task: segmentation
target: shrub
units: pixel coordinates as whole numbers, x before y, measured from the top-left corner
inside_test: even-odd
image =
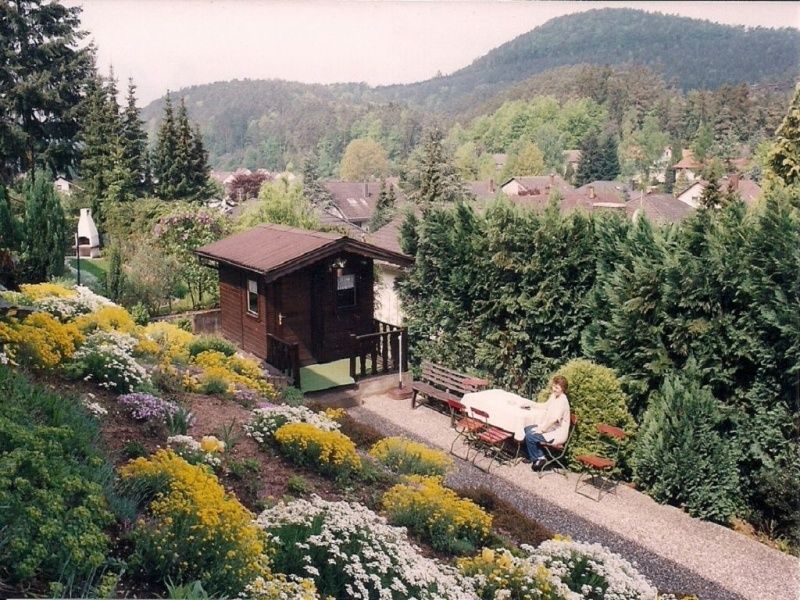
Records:
[[[83,333],[90,333],[96,330],[109,331],[116,331],[132,335],[136,329],[136,325],[128,312],[124,308],[112,304],[103,306],[92,312],[78,317],[74,321]]]
[[[635,479],[654,499],[684,507],[691,515],[719,522],[726,523],[736,510],[740,496],[736,456],[730,441],[724,438],[718,429],[722,416],[715,400],[708,389],[701,387],[696,369],[691,368],[683,374],[672,374],[667,376],[659,392],[655,394],[644,416],[642,427],[633,458]]]
[[[287,482],[287,490],[291,493],[298,496],[305,496],[313,491],[313,485],[306,479],[299,475],[291,475]]]
[[[150,312],[146,305],[141,302],[137,302],[134,306],[131,307],[130,312],[131,317],[136,324],[140,326],[145,326],[149,323],[151,316]]]
[[[351,440],[337,431],[324,431],[309,423],[289,423],[281,427],[275,432],[274,437],[283,453],[298,465],[307,466],[322,473],[331,474],[339,478],[347,478],[354,472],[361,471],[361,461]]]
[[[185,435],[195,420],[194,414],[186,408],[179,406],[175,412],[167,418],[166,424],[169,431],[172,435]]]
[[[406,482],[395,485],[384,494],[382,504],[390,523],[407,527],[413,532],[429,542],[434,549],[455,554],[470,552],[487,539],[491,529],[492,518],[473,502],[459,497],[455,492],[442,486],[441,478],[412,475],[408,477]]]
[[[340,426],[338,422],[329,418],[324,414],[317,413],[307,407],[271,406],[256,409],[251,412],[251,419],[244,427],[247,434],[260,444],[266,444],[280,427],[289,423],[309,423],[322,430],[327,431],[339,430]]]
[[[243,591],[246,585],[257,577],[268,574],[263,533],[252,523],[253,515],[233,497],[227,495],[215,476],[202,467],[192,465],[168,450],[160,450],[149,459],[140,458],[119,469],[123,479],[158,483],[166,479],[166,486],[148,506],[149,518],[139,520],[132,536],[136,550],[130,562],[133,567],[162,582],[170,580],[179,584],[198,580],[211,595],[235,596]]]
[[[142,332],[143,336],[157,343],[160,348],[160,356],[168,360],[173,363],[186,363],[189,359],[189,355],[188,348],[194,339],[193,335],[166,321],[157,321],[146,326]]]
[[[86,286],[75,286],[73,295],[46,295],[34,300],[33,305],[59,318],[63,323],[79,316],[93,312],[105,306],[114,305],[111,301],[106,298],[95,293]]]
[[[204,394],[209,395],[224,395],[232,392],[229,385],[223,377],[213,374],[206,374],[201,380],[199,386],[199,391]]]
[[[202,387],[207,380],[219,380],[225,383],[229,393],[233,393],[237,385],[260,392],[264,397],[274,398],[276,394],[273,386],[264,379],[260,366],[255,361],[237,356],[227,356],[223,353],[215,350],[206,350],[193,357],[192,364],[202,369],[202,373],[198,378],[198,383]]]
[[[67,298],[74,297],[78,294],[75,290],[59,284],[46,282],[35,284],[22,284],[20,287],[21,292],[28,298],[34,301],[52,297],[59,298]]]
[[[176,403],[148,394],[142,393],[131,393],[122,395],[118,397],[118,401],[122,406],[126,407],[134,419],[142,421],[151,421],[153,420],[165,423],[180,409]]]
[[[462,574],[471,579],[479,598],[483,600],[493,600],[504,597],[519,600],[562,600],[563,596],[556,590],[551,582],[551,575],[547,568],[541,565],[536,565],[531,561],[516,556],[506,549],[493,550],[485,548],[476,557],[459,559],[457,564]]]
[[[109,542],[104,530],[113,520],[104,490],[108,482],[108,465],[94,444],[99,435],[96,421],[84,413],[76,399],[57,396],[30,384],[4,366],[0,366],[0,474],[0,529],[2,536],[0,547],[0,579],[13,583],[70,580],[76,585],[92,578],[95,572],[105,563]]]
[[[213,336],[198,336],[188,346],[189,353],[192,358],[203,352],[209,350],[213,350],[221,353],[228,357],[232,356],[236,353],[236,349],[234,345],[228,341],[219,337]]]
[[[167,445],[179,456],[191,464],[195,465],[200,464],[207,464],[213,468],[221,465],[221,455],[225,450],[225,443],[212,436],[206,436],[199,442],[190,436],[186,435],[172,435],[167,440]]]
[[[83,342],[83,337],[75,324],[63,324],[47,313],[32,313],[20,322],[15,319],[8,319],[7,323],[0,322],[0,345],[4,346],[8,358],[16,362],[24,362],[30,366],[48,369],[55,368],[75,353],[76,346]]]
[[[555,589],[566,597],[572,597],[570,592],[588,600],[601,600],[605,598],[613,598],[621,600],[654,600],[657,596],[657,591],[636,569],[632,564],[599,544],[591,544],[561,539],[544,541],[536,550],[526,545],[521,548],[529,553],[528,560],[534,564],[546,567],[554,578]]]
[[[300,406],[304,404],[305,396],[301,390],[293,386],[288,386],[281,390],[280,397],[283,402],[284,403],[289,406]]]
[[[451,568],[420,555],[408,541],[403,530],[387,525],[387,521],[358,503],[328,502],[314,495],[310,500],[298,499],[288,503],[280,503],[260,514],[256,522],[266,530],[274,544],[273,567],[276,572],[312,579],[322,597],[362,599],[381,598],[416,598],[420,600],[473,598],[471,586]]]
[[[622,428],[626,433],[631,434],[635,426],[633,419],[628,410],[628,399],[621,387],[620,383],[613,370],[582,359],[569,362],[550,377],[560,375],[566,377],[568,384],[568,397],[571,411],[579,416],[578,426],[571,439],[568,450],[569,459],[579,454],[590,453],[604,454],[608,452],[595,427],[595,423],[604,423]],[[546,400],[550,392],[550,385],[539,393],[539,401]]]
[[[98,331],[89,336],[83,346],[74,354],[71,369],[75,376],[82,377],[86,380],[95,380],[99,386],[121,393],[127,393],[139,386],[150,382],[146,372],[138,363],[133,356],[133,350],[137,341],[129,335],[114,332]]]
[[[403,438],[389,437],[378,442],[370,449],[369,454],[395,472],[402,474],[433,475],[439,475],[443,476],[452,464],[452,459],[442,452]]]

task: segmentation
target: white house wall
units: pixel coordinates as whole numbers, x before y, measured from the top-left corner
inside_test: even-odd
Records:
[[[383,263],[375,262],[375,305],[374,314],[376,319],[388,323],[396,325],[403,325],[404,318],[399,297],[394,287],[396,279],[399,274],[399,270],[394,266]]]

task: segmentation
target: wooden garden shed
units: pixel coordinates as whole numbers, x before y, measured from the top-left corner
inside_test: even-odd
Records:
[[[401,266],[408,266],[413,260],[404,254],[381,248],[340,234],[309,231],[279,225],[265,224],[194,250],[202,262],[219,270],[220,330],[226,338],[280,370],[297,373],[300,366],[355,357],[364,348],[359,339],[401,328],[374,320],[374,260]],[[383,340],[387,353],[390,340]]]

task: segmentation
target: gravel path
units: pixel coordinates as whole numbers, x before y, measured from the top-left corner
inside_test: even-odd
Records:
[[[704,600],[748,599],[759,600],[791,600],[800,598],[800,564],[798,560],[724,527],[692,518],[677,508],[661,505],[643,494],[625,486],[620,486],[616,495],[604,496],[599,503],[574,492],[577,474],[570,473],[567,478],[552,474],[540,479],[531,472],[528,464],[494,466],[490,475],[463,461],[456,461],[457,468],[448,476],[448,483],[456,487],[486,487],[550,529],[582,541],[599,542],[638,565],[639,569],[660,590],[695,594]],[[365,398],[362,405],[348,409],[353,417],[389,435],[404,435],[448,451],[455,434],[449,427],[449,417],[425,407],[411,410],[409,401],[398,401],[382,395]]]

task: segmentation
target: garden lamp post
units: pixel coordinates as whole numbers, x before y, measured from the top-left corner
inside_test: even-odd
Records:
[[[81,274],[80,259],[79,240],[79,236],[76,231],[75,238],[76,261],[77,265],[76,267],[77,271],[77,285],[81,285]]]

